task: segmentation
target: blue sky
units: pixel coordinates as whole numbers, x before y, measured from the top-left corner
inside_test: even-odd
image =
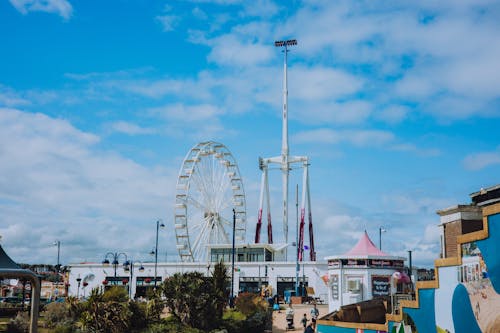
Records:
[[[404,257],[412,249],[414,264],[430,267],[439,254],[438,209],[469,202],[469,193],[499,183],[500,165],[500,32],[499,1],[286,1],[120,1],[13,0],[0,2],[0,173],[0,231],[2,245],[17,262],[55,263],[56,251],[52,241],[61,240],[61,262],[101,261],[106,251],[124,251],[137,260],[147,260],[154,243],[156,220],[160,217],[168,226],[160,235],[160,259],[176,259],[173,209],[178,171],[188,150],[199,142],[212,140],[224,143],[236,158],[244,182],[247,204],[247,242],[253,241],[257,216],[260,184],[259,158],[280,155],[283,54],[273,46],[275,40],[296,38],[299,44],[289,52],[289,123],[291,155],[309,155],[312,204],[318,258],[345,252],[353,246],[366,228],[373,241],[378,244],[378,227],[384,226],[383,250]],[[280,175],[271,173],[272,209],[277,241],[281,240]],[[294,209],[294,186],[301,183],[300,172],[294,171],[290,179],[290,211]]]

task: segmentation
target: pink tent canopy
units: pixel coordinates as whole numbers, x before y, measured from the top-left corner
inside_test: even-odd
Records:
[[[344,256],[375,256],[386,257],[390,256],[390,255],[382,251],[375,246],[369,237],[365,229],[364,233],[356,245],[349,251],[344,254]]]

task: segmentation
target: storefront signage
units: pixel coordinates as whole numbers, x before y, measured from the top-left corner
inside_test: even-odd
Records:
[[[338,260],[331,260],[329,261],[328,262],[328,268],[334,268],[332,269],[339,268],[340,268],[340,261]]]
[[[332,295],[332,299],[334,300],[338,300],[339,298],[339,282],[338,275],[334,274],[336,275],[330,275],[331,287]]]
[[[390,277],[388,276],[372,276],[372,295],[373,297],[382,296],[386,296],[390,295]]]

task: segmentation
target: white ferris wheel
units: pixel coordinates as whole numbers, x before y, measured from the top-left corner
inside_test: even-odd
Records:
[[[208,259],[208,250],[211,245],[232,243],[233,221],[235,225],[235,243],[241,243],[245,242],[246,224],[246,204],[243,184],[236,161],[229,150],[221,143],[209,141],[198,143],[187,154],[183,161],[179,174],[176,189],[175,214],[174,218],[176,234],[177,250],[182,261],[192,261],[203,262]]]

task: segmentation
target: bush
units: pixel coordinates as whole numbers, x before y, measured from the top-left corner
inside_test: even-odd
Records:
[[[126,289],[122,287],[118,286],[112,286],[112,287],[104,291],[102,299],[105,302],[112,302],[110,301],[119,302],[124,302],[128,301],[128,294]]]
[[[240,293],[235,301],[235,306],[237,310],[238,310],[247,316],[251,316],[257,312],[266,311],[268,306],[268,302],[267,302],[261,297],[255,294],[249,293]]]
[[[234,333],[241,332],[243,329],[245,319],[246,321],[246,316],[242,313],[240,311],[234,310],[229,310],[224,313],[222,326],[230,333]]]
[[[50,328],[54,328],[63,322],[67,322],[70,318],[68,306],[64,303],[53,302],[46,305],[44,314],[46,327]]]
[[[240,293],[235,301],[236,311],[232,310],[226,312],[223,318],[224,319],[223,326],[231,333],[244,333],[263,332],[272,321],[271,313],[268,309],[268,303],[259,296],[251,293]]]
[[[18,313],[15,318],[11,319],[7,325],[7,332],[12,333],[25,333],[29,332],[30,322],[30,320],[28,312],[18,312]]]
[[[163,320],[159,323],[154,324],[144,331],[146,333],[168,333],[172,332],[181,333],[201,333],[206,332],[181,323],[177,318],[171,316],[168,318]]]
[[[146,308],[147,304],[145,303],[138,302],[134,301],[130,301],[128,305],[128,308],[131,314],[130,321],[132,330],[133,329],[142,329],[148,326],[148,320],[146,312],[147,312]]]

